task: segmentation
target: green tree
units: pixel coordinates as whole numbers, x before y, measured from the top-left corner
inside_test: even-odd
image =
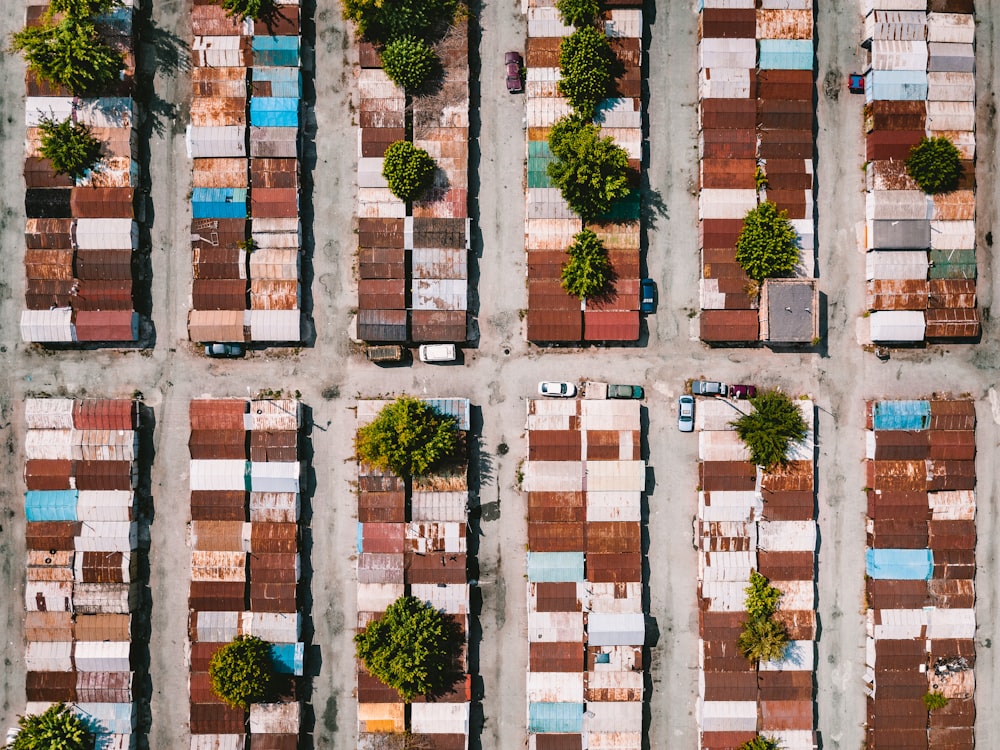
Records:
[[[943,708],[949,703],[949,699],[940,691],[930,691],[923,696],[922,699],[928,711],[932,711]]]
[[[738,750],[781,750],[777,740],[759,735],[758,736],[742,744]]]
[[[75,179],[80,177],[97,163],[101,155],[101,143],[93,134],[89,126],[85,124],[73,122],[71,118],[60,121],[50,118],[43,118],[39,124],[41,145],[39,150],[43,156],[51,160],[54,171],[58,174],[67,175]]]
[[[760,282],[767,278],[786,275],[792,271],[800,259],[800,251],[797,234],[787,217],[787,211],[779,211],[774,203],[767,201],[748,212],[744,219],[744,227],[738,239],[736,249],[736,260],[750,279]]]
[[[764,619],[769,618],[773,615],[777,608],[778,601],[782,595],[780,590],[770,585],[768,579],[753,569],[750,574],[749,585],[745,590],[746,595],[745,606],[750,619]]]
[[[561,191],[562,196],[573,210],[587,222],[610,212],[613,202],[629,195],[627,153],[609,137],[601,137],[597,126],[570,116],[557,122],[550,133],[549,144],[555,158],[547,167],[548,176]]]
[[[745,623],[737,641],[738,646],[742,654],[751,662],[756,664],[762,661],[781,660],[784,656],[788,641],[788,634],[782,624],[770,618],[764,619],[749,620]]]
[[[383,165],[383,175],[387,180],[390,191],[399,199],[408,202],[418,199],[432,184],[436,165],[432,157],[425,150],[415,147],[410,141],[397,141],[389,146],[385,151]]]
[[[577,114],[588,120],[593,118],[597,105],[610,94],[612,55],[607,36],[593,26],[586,26],[575,31],[560,42],[560,80],[558,84],[559,93],[567,98]]]
[[[84,19],[109,12],[113,8],[121,4],[119,0],[51,0],[44,16],[50,19],[56,15],[61,14],[80,19]]]
[[[600,0],[556,0],[556,7],[559,12],[564,24],[577,27],[585,26],[593,23],[600,11]]]
[[[407,396],[403,396],[384,407],[373,421],[358,430],[355,442],[357,453],[362,460],[375,467],[391,471],[402,477],[423,476],[455,454],[458,446],[457,422],[453,417],[442,414],[425,401]]]
[[[5,746],[5,750],[93,750],[95,743],[94,735],[82,718],[73,712],[62,703],[56,703],[40,714],[18,717],[18,733],[12,742]]]
[[[237,17],[243,20],[249,19],[258,20],[270,14],[274,11],[274,6],[271,0],[214,0],[217,4],[224,8],[228,16],[233,17]]]
[[[418,90],[439,71],[439,66],[437,58],[432,48],[422,39],[408,35],[395,39],[387,44],[381,54],[381,58],[386,75],[395,83],[410,92]]]
[[[581,299],[597,296],[606,289],[611,276],[612,271],[607,252],[600,239],[592,230],[585,229],[574,236],[574,240],[567,250],[570,260],[562,266],[561,285],[568,293]]]
[[[750,451],[752,462],[767,469],[786,462],[786,455],[790,444],[804,439],[807,434],[808,426],[799,408],[786,394],[775,390],[766,390],[749,400],[755,409],[730,423]]]
[[[21,52],[31,71],[52,84],[65,86],[78,95],[97,92],[108,85],[117,77],[123,66],[122,55],[102,41],[92,20],[67,15],[58,21],[44,20],[40,25],[25,28],[13,34],[11,46],[13,50]]]
[[[404,596],[392,603],[381,618],[372,622],[363,630],[355,635],[356,654],[371,674],[385,684],[397,690],[404,701],[409,702],[418,696],[439,694],[452,684],[456,675],[456,662],[461,644],[458,632],[451,620],[441,612],[411,596]]]
[[[949,192],[956,189],[962,172],[961,154],[957,147],[946,137],[937,137],[931,138],[923,137],[920,142],[911,149],[910,154],[905,163],[910,176],[925,193],[932,194]]]
[[[212,691],[230,707],[247,709],[251,703],[263,701],[267,696],[273,674],[273,667],[270,644],[257,637],[239,635],[230,643],[221,648],[211,657],[209,668]]]
[[[385,43],[406,35],[410,35],[430,39],[435,31],[439,31],[452,22],[458,5],[457,0],[342,0],[344,18],[354,22],[360,35],[373,42]]]

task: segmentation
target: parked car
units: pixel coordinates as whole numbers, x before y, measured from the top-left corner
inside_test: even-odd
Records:
[[[456,360],[456,348],[455,344],[436,344],[426,345],[419,346],[419,358],[421,362],[430,363],[452,362]]]
[[[641,280],[640,285],[640,309],[642,313],[655,313],[655,301],[656,285],[652,278],[646,278]]]
[[[680,396],[678,403],[678,429],[682,432],[693,432],[694,428],[694,417],[695,401],[692,396],[685,394]]]
[[[730,384],[728,388],[730,398],[737,399],[748,399],[756,397],[757,393],[756,387],[752,385],[742,384]]]
[[[637,385],[623,385],[609,384],[606,398],[613,399],[642,399],[644,396],[644,391],[642,387]]]
[[[522,72],[523,59],[520,53],[516,51],[507,51],[505,55],[506,83],[508,92],[512,94],[521,93],[523,89]]]
[[[237,358],[242,357],[245,353],[244,345],[237,343],[212,343],[205,345],[205,354],[210,357],[219,358]]]
[[[849,92],[853,94],[865,94],[865,78],[863,75],[854,73],[849,75]]]
[[[538,393],[543,396],[570,398],[575,396],[577,392],[577,388],[575,384],[567,382],[543,381],[538,385]]]
[[[727,385],[717,381],[699,381],[697,380],[692,382],[691,387],[692,394],[706,396],[727,396],[728,392]]]

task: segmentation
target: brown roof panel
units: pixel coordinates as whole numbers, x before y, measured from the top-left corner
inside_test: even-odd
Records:
[[[586,518],[586,510],[583,492],[528,492],[528,522],[584,522]]]
[[[133,307],[133,287],[131,279],[123,280],[78,280],[71,302],[73,308],[78,311],[131,311]]]
[[[976,294],[976,282],[971,279],[931,279],[929,285],[928,308],[973,308],[977,305]]]
[[[420,555],[408,552],[405,557],[406,582],[411,584],[418,583],[456,583],[463,584],[467,582],[466,559],[466,554],[435,554]]]
[[[581,611],[581,604],[577,592],[577,584],[572,582],[558,583],[550,583],[540,582],[535,584],[535,612],[568,612]]]
[[[927,604],[928,594],[928,585],[926,581],[883,580],[867,579],[866,587],[871,607],[896,609],[909,608],[921,608]],[[881,640],[876,642],[877,647],[879,643],[895,643],[891,641],[885,641]],[[883,652],[877,648],[877,655]]]
[[[358,506],[358,520],[362,523],[380,522],[385,523],[405,521],[405,496],[403,492],[360,492]]]
[[[266,17],[253,20],[253,30],[255,36],[296,36],[300,34],[300,6],[286,5],[276,5],[273,11],[268,13]]]
[[[588,311],[584,312],[584,340],[589,341],[636,341],[639,337],[640,316],[638,311]]]
[[[406,301],[407,283],[405,278],[397,279],[360,279],[358,283],[358,295],[359,307],[366,309],[397,310],[405,310],[407,306]]]
[[[812,491],[791,491],[775,492],[768,490],[763,493],[764,505],[764,519],[776,521],[811,520],[815,519],[815,497]]]
[[[906,160],[912,147],[918,144],[925,133],[923,129],[918,130],[885,130],[868,133],[866,137],[866,157],[867,161],[884,160]]]
[[[297,611],[297,601],[296,596],[297,586],[296,582],[262,582],[250,581],[250,610],[260,612],[271,612],[276,613]]]
[[[78,250],[75,255],[74,264],[76,275],[82,280],[132,280],[132,250]]]
[[[249,556],[250,580],[252,584],[265,583],[296,584],[299,577],[297,570],[297,555],[293,553],[273,553]],[[291,596],[294,600],[294,592]]]
[[[245,274],[245,265],[240,261],[245,257],[237,247],[212,247],[196,246],[193,251],[193,274],[195,279],[238,279]]]
[[[606,554],[588,553],[585,560],[587,577],[590,581],[603,583],[612,582],[616,583],[635,582],[642,582],[642,555],[638,553],[626,553]]]
[[[802,701],[761,701],[759,705],[763,726],[772,730],[813,730],[813,705],[811,699]]]
[[[48,158],[28,156],[24,161],[23,172],[26,188],[41,188],[72,187],[74,183],[73,179],[66,175],[56,175],[51,162]]]
[[[579,315],[580,305],[580,299],[572,296],[563,289],[559,278],[528,278],[528,306],[531,311],[553,310],[574,312]]]
[[[929,281],[923,280],[876,279],[868,281],[866,285],[866,305],[868,310],[924,310],[928,307]]]
[[[874,459],[879,460],[922,460],[928,458],[930,453],[929,437],[930,433],[926,431],[882,430],[874,433],[875,437],[875,452]]]
[[[556,461],[579,460],[581,456],[582,446],[581,448],[582,434],[577,430],[533,430],[529,433],[528,444],[528,461]]]
[[[189,596],[189,608],[198,611],[243,611],[246,607],[246,585],[242,582],[192,581],[190,585]]]
[[[250,450],[250,460],[256,462],[294,462],[298,460],[298,433],[290,430],[278,431],[268,431],[256,430],[251,433]]]
[[[248,282],[244,279],[206,279],[194,278],[192,292],[194,309],[201,310],[245,310]]]
[[[25,689],[28,701],[63,702],[73,702],[77,700],[76,691],[76,672],[36,672],[28,671],[26,675]]]
[[[756,342],[759,338],[759,318],[756,310],[702,310],[700,314],[700,338],[704,341],[711,343],[729,343]]]
[[[243,734],[245,730],[246,713],[241,709],[233,709],[221,703],[202,704],[190,703],[190,720],[189,725],[191,734]]]
[[[298,197],[298,190],[294,188],[281,188],[255,187],[251,192],[251,215],[258,218],[297,218],[299,214]]]
[[[236,430],[241,431],[245,429],[244,415],[248,414],[249,402],[244,399],[195,399],[190,402],[189,407],[190,422],[192,430],[201,429]]]
[[[246,493],[241,491],[192,491],[190,503],[192,520],[209,521],[247,521],[246,498]]]
[[[584,543],[584,523],[552,522],[548,523],[528,522],[528,548],[535,552],[570,552],[582,550]]]
[[[538,342],[577,342],[583,339],[583,316],[579,310],[537,310],[529,309],[526,316],[527,324],[527,340]]]
[[[74,538],[79,535],[82,526],[81,522],[30,522],[25,525],[25,538],[27,550],[50,550],[65,551],[74,549]]]
[[[713,672],[703,672],[704,692],[701,697],[707,701],[756,701],[758,688],[756,675],[752,672],[735,673],[731,672]]]
[[[725,38],[733,38],[754,39],[756,32],[756,11],[752,8],[745,9],[729,8],[704,8],[699,15],[699,28],[700,38],[706,39]]]
[[[702,750],[733,750],[733,748],[738,748],[757,737],[757,731],[702,731],[699,736],[699,745]]]
[[[586,552],[602,554],[609,553],[641,553],[641,535],[640,522],[591,522],[586,525]]]
[[[399,693],[393,688],[386,685],[378,679],[369,674],[363,667],[359,666],[357,670],[358,687],[356,696],[359,703],[394,703],[400,700]]]
[[[801,552],[758,550],[758,571],[771,580],[813,580],[815,563],[813,552]]]
[[[955,727],[928,728],[928,747],[935,748],[949,748],[949,750],[974,750],[976,745],[974,729],[973,726]]]
[[[295,553],[298,549],[298,525],[294,523],[282,523],[258,522],[251,525],[251,552],[256,554],[273,553]]]
[[[190,435],[188,443],[191,460],[224,459],[245,459],[247,455],[246,450],[246,441],[247,433],[242,430],[200,429],[192,429]]]
[[[402,249],[388,248],[363,248],[358,251],[358,257],[359,279],[406,279],[406,251]]]
[[[699,229],[700,242],[704,248],[724,248],[732,253],[726,259],[735,262],[735,246],[743,227],[743,219],[707,219],[700,222]]]
[[[81,460],[74,463],[74,470],[77,490],[132,490],[133,469],[132,463],[128,461]]]
[[[71,489],[71,478],[73,466],[72,461],[66,460],[28,459],[25,464],[24,479],[28,490],[56,490]]]
[[[582,643],[575,643],[531,642],[529,646],[529,671],[536,672],[581,672],[585,665],[585,651]]]
[[[72,188],[70,199],[71,210],[74,218],[133,218],[133,189],[125,187],[115,187],[103,188],[88,187],[84,188]]]

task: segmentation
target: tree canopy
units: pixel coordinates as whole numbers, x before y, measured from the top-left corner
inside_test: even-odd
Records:
[[[930,691],[921,697],[928,711],[933,711],[943,708],[949,703],[949,699],[940,691]]]
[[[122,55],[102,41],[92,19],[67,14],[60,20],[44,19],[40,25],[27,27],[13,34],[11,46],[13,50],[21,52],[31,71],[52,84],[65,86],[78,95],[96,92],[109,84],[117,77],[123,66]]]
[[[258,20],[266,16],[274,11],[274,5],[272,0],[215,0],[215,2],[225,9],[228,16],[237,17],[243,20],[249,19]]]
[[[402,396],[382,409],[376,419],[358,430],[355,440],[356,450],[361,459],[372,466],[393,472],[402,477],[423,476],[455,454],[458,446],[457,422],[453,417],[442,414],[425,401],[407,396]]]
[[[591,229],[585,229],[574,236],[574,240],[567,250],[570,260],[562,266],[561,285],[568,293],[581,299],[598,296],[605,291],[611,277],[612,270],[605,247],[598,236]]]
[[[399,199],[408,202],[418,199],[432,185],[436,166],[434,160],[426,151],[415,146],[410,141],[397,141],[386,149],[383,162],[383,175],[387,180],[390,191]]]
[[[18,719],[18,732],[13,742],[6,746],[6,750],[93,750],[95,743],[95,737],[85,721],[62,703],[56,703],[40,714],[23,716]]]
[[[556,7],[565,25],[580,27],[593,23],[600,11],[600,0],[556,0]]]
[[[43,16],[50,18],[58,14],[62,14],[82,19],[106,13],[116,6],[120,4],[120,0],[50,0],[48,8]]]
[[[770,585],[767,578],[755,570],[750,572],[749,586],[745,588],[745,607],[750,618],[755,619],[770,618],[776,610],[781,594],[779,590]]]
[[[801,252],[799,246],[797,233],[788,220],[786,211],[779,211],[774,203],[767,201],[748,212],[744,219],[744,227],[738,239],[736,249],[736,260],[750,279],[760,282],[768,278],[783,276],[791,272],[799,261]]]
[[[747,741],[740,746],[737,750],[780,750],[780,746],[775,739],[759,735],[756,737]]]
[[[627,197],[631,191],[628,182],[628,154],[609,137],[601,137],[599,128],[577,117],[567,117],[557,122],[550,133],[549,144],[555,158],[547,167],[548,176],[561,191],[563,197],[572,209],[586,221],[598,218],[608,213],[615,201]]]
[[[788,639],[788,635],[783,625],[773,618],[782,592],[770,584],[767,578],[756,571],[751,571],[749,584],[745,589],[745,607],[748,617],[738,638],[737,644],[744,656],[755,665],[761,661],[776,660],[783,658]]]
[[[456,676],[456,660],[461,648],[460,635],[451,620],[441,612],[411,596],[404,596],[392,603],[381,618],[372,622],[363,630],[355,635],[356,654],[371,674],[385,684],[396,689],[404,701],[409,702],[419,695],[439,695],[452,684]]]
[[[40,153],[51,161],[56,174],[67,175],[75,179],[80,177],[95,165],[100,158],[102,148],[101,143],[86,124],[73,122],[71,118],[60,121],[50,118],[44,118],[39,122],[40,138]]]
[[[360,35],[372,42],[383,43],[408,35],[430,39],[437,28],[443,30],[453,19],[458,5],[457,0],[342,0],[344,18],[354,22]]]
[[[593,26],[584,26],[563,39],[560,45],[560,80],[558,84],[559,93],[569,100],[576,114],[588,120],[593,118],[598,104],[609,95],[612,79],[611,68],[613,56],[607,36]]]
[[[949,192],[956,189],[962,172],[961,154],[957,147],[946,136],[930,138],[923,137],[920,142],[912,148],[906,163],[907,172],[925,193],[932,194]]]
[[[263,701],[267,696],[273,674],[273,667],[270,644],[257,637],[239,635],[230,643],[217,650],[210,660],[209,669],[212,690],[220,699],[233,708],[248,708],[251,703]]]
[[[808,426],[799,408],[786,394],[775,390],[765,390],[749,400],[755,409],[731,423],[739,436],[749,449],[752,463],[768,469],[787,462],[786,456],[790,444],[804,439],[807,434]]]
[[[411,93],[418,90],[438,72],[439,64],[436,55],[430,45],[422,39],[407,35],[389,42],[381,53],[381,58],[386,75],[395,83]]]

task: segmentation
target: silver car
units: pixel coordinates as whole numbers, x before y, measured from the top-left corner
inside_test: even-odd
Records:
[[[694,432],[694,417],[695,401],[693,397],[685,394],[680,396],[678,404],[678,429],[682,432]]]

